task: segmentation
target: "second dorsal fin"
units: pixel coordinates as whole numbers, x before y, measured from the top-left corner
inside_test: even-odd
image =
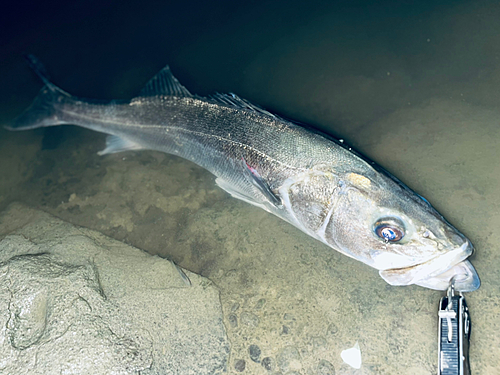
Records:
[[[139,97],[164,96],[190,97],[194,96],[182,85],[179,82],[173,75],[171,71],[169,66],[167,65],[151,79],[141,91]]]
[[[251,103],[245,99],[241,98],[233,93],[225,94],[219,93],[214,94],[210,98],[220,103],[221,103],[231,107],[236,108],[243,109],[273,117],[277,117],[277,116],[258,106]]]

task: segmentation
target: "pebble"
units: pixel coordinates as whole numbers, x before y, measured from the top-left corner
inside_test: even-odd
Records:
[[[240,359],[236,361],[234,366],[236,371],[240,372],[244,371],[246,366],[246,362],[244,360]]]
[[[230,314],[228,317],[229,322],[231,326],[231,327],[235,328],[239,327],[238,326],[237,316],[234,314]]]
[[[338,330],[338,328],[336,324],[335,323],[331,323],[328,327],[327,330],[327,334],[333,336],[337,334]]]
[[[264,368],[268,371],[270,371],[274,370],[275,366],[275,362],[273,358],[269,357],[266,357],[262,359],[261,363]]]
[[[283,318],[285,319],[283,320],[289,320],[287,321],[295,320],[295,318],[292,314],[288,313],[285,313]]]
[[[328,361],[324,360],[321,360],[318,365],[316,374],[319,375],[335,375],[335,369],[333,365]]]
[[[250,345],[249,350],[250,359],[255,362],[258,363],[260,362],[261,349],[256,345]]]
[[[259,299],[256,304],[255,308],[256,310],[260,310],[265,304],[266,303],[266,299],[262,298],[263,299]]]
[[[318,336],[316,336],[311,339],[311,343],[314,349],[317,349],[315,350],[326,348],[327,344],[326,340],[324,337]]]
[[[281,334],[284,335],[289,334],[289,330],[290,331],[288,326],[283,325],[281,330]]]
[[[260,321],[259,317],[256,315],[250,312],[242,312],[240,316],[240,320],[241,324],[251,327],[256,327],[259,325]]]
[[[289,370],[301,370],[300,356],[299,351],[293,346],[287,346],[277,355],[277,365],[283,372],[287,372]]]

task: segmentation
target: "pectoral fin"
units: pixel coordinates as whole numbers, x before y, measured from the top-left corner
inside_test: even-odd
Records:
[[[272,191],[269,185],[259,173],[257,170],[250,165],[243,159],[242,159],[245,165],[245,170],[248,177],[252,182],[267,199],[271,204],[277,207],[282,207],[282,202],[280,198]]]
[[[106,139],[106,148],[103,150],[98,152],[98,155],[103,155],[115,153],[125,151],[132,150],[136,150],[143,149],[142,146],[127,139],[121,138],[117,136],[113,135],[108,135]]]
[[[215,182],[216,182],[218,186],[235,198],[241,200],[258,207],[265,210],[269,212],[269,210],[264,203],[257,201],[251,194],[243,193],[242,191],[238,190],[231,184],[221,178],[217,178]]]

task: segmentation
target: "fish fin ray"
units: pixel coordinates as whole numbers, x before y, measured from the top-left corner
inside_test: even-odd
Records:
[[[31,54],[24,55],[24,56],[29,66],[40,79],[44,84],[48,90],[53,92],[67,96],[72,96],[51,82],[50,77],[45,67],[41,61],[35,56]]]
[[[55,105],[62,97],[71,97],[71,95],[61,89],[51,82],[47,72],[40,60],[33,55],[25,55],[26,60],[35,73],[42,81],[44,85],[30,106],[9,125],[3,126],[7,129],[13,131],[33,129],[43,127],[67,124],[67,122],[61,119]]]
[[[218,177],[215,181],[218,186],[225,191],[235,198],[265,210],[271,212],[267,206],[262,202],[258,202],[254,197],[249,194],[244,193],[239,190],[236,190],[230,183]]]
[[[15,131],[19,131],[51,126],[66,124],[66,122],[59,119],[57,111],[54,107],[54,103],[58,99],[46,84],[42,89],[29,107],[9,124],[4,126],[8,130]]]
[[[282,202],[280,198],[272,191],[268,183],[264,179],[258,172],[255,168],[252,167],[242,158],[247,176],[252,183],[266,198],[272,205],[278,208],[282,208]]]
[[[194,97],[175,77],[172,73],[169,66],[167,65],[151,79],[141,91],[139,97],[166,96],[189,97]]]
[[[217,93],[209,97],[213,100],[221,104],[235,108],[243,109],[251,111],[257,113],[273,117],[274,118],[279,118],[276,115],[252,103],[247,100],[240,97],[233,93],[225,94],[221,93]]]
[[[49,75],[45,67],[37,57],[31,54],[25,54],[24,57],[30,67],[35,73],[44,83],[45,84],[49,84],[51,83]]]
[[[102,156],[103,155],[121,152],[124,151],[145,149],[140,145],[127,139],[114,135],[108,135],[106,138],[106,146],[103,150],[98,152],[98,155]]]

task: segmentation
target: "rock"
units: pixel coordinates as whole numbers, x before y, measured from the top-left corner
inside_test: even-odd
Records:
[[[242,312],[240,316],[240,320],[243,325],[254,328],[258,326],[260,321],[259,317],[256,315],[250,312]]]
[[[235,314],[231,314],[228,316],[228,320],[232,328],[237,328],[238,326],[238,320],[236,315]]]
[[[283,320],[290,321],[295,321],[296,319],[293,315],[289,313],[285,313],[283,318],[285,319]]]
[[[264,368],[268,371],[270,371],[274,370],[275,366],[275,362],[273,358],[269,357],[264,357],[266,358],[263,358],[261,363]]]
[[[244,360],[240,359],[236,361],[234,366],[236,371],[241,372],[245,371],[246,363]]]
[[[258,300],[256,304],[255,309],[258,310],[262,309],[262,308],[265,304],[266,303],[266,299],[262,298]]]
[[[314,350],[316,351],[321,349],[325,349],[327,345],[326,339],[323,337],[320,336],[316,336],[311,338],[311,344]]]
[[[193,285],[186,285],[175,266],[168,261],[148,254],[91,230],[74,226],[41,212],[14,203],[0,217],[0,326],[4,327],[0,332],[0,372],[7,374],[42,374],[46,375],[66,373],[91,374],[189,374],[220,374],[226,370],[229,350],[229,344],[222,321],[222,313],[217,290],[210,281],[184,270]]]
[[[260,362],[261,349],[256,345],[250,345],[249,350],[250,359],[255,362],[258,363]]]
[[[302,366],[300,362],[300,356],[299,352],[296,347],[292,346],[287,346],[277,355],[277,364],[281,371],[285,372],[285,373],[289,371],[300,370]]]
[[[318,365],[317,370],[317,375],[335,375],[335,370],[333,365],[329,362],[325,360],[321,360]]]
[[[290,330],[290,328],[288,326],[284,325],[282,325],[280,333],[281,335],[285,335],[289,334]]]
[[[331,336],[335,336],[338,332],[338,328],[336,324],[335,323],[331,323],[328,327],[327,330],[327,335]]]

